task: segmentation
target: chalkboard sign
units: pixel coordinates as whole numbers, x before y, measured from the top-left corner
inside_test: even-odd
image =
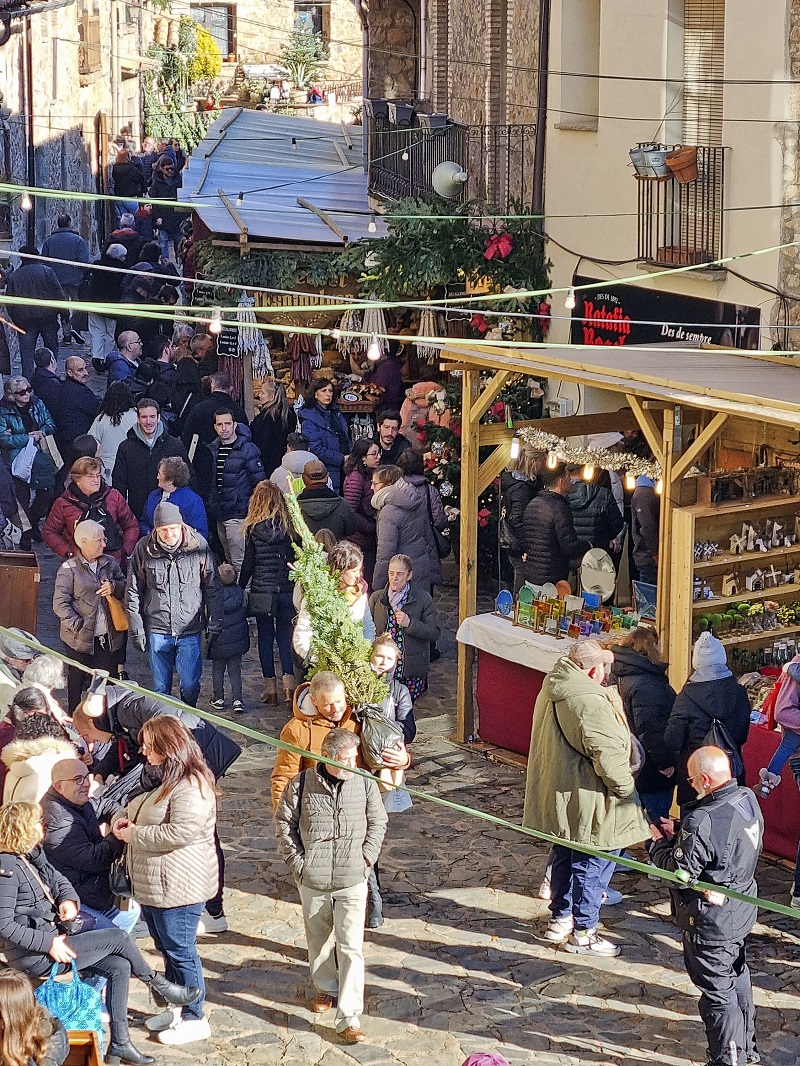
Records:
[[[228,357],[238,357],[239,353],[238,346],[238,326],[234,325],[224,325],[217,339],[217,351],[218,355]]]

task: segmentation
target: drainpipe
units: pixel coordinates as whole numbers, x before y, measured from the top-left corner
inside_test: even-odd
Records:
[[[24,78],[24,94],[26,109],[25,121],[26,135],[26,184],[30,187],[36,187],[35,131],[34,108],[32,38],[30,19],[25,18],[23,25],[23,56]],[[27,214],[26,244],[36,244],[36,208],[37,200],[35,195],[31,195],[31,209]]]
[[[362,162],[364,173],[368,173],[368,142],[366,109],[363,102],[368,98],[370,89],[369,82],[370,47],[370,33],[368,17],[368,0],[356,0],[362,32]]]
[[[427,60],[427,0],[420,0],[419,47],[419,67],[418,90],[418,99],[424,100],[426,96],[427,84],[426,70]]]
[[[537,88],[536,122],[533,169],[533,214],[543,215],[545,203],[545,153],[547,125],[551,0],[540,0],[538,81]],[[544,229],[544,218],[534,224],[540,232]]]
[[[111,55],[112,117],[113,132],[111,136],[116,136],[122,125],[120,97],[120,77],[119,34],[119,21],[118,16],[119,8],[117,0],[112,0],[110,7]]]

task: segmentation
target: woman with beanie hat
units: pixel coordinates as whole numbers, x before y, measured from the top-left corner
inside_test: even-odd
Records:
[[[675,753],[677,797],[681,806],[697,798],[688,777],[687,760],[692,753],[707,743],[707,736],[715,721],[721,725],[732,749],[728,754],[738,758],[742,767],[741,750],[748,737],[751,711],[747,692],[736,680],[728,667],[725,649],[721,641],[708,632],[703,632],[694,645],[692,661],[694,670],[676,699],[664,735],[665,742]],[[739,784],[745,784],[743,772],[738,775]]]

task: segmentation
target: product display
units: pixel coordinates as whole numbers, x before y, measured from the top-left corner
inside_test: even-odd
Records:
[[[627,630],[636,626],[641,618],[635,611],[614,607],[603,607],[599,594],[586,592],[581,596],[567,595],[560,597],[554,585],[539,586],[526,583],[519,589],[513,609],[508,599],[509,593],[500,594],[496,603],[496,613],[506,617],[513,615],[514,624],[561,639],[565,638],[576,639],[596,637],[615,631]]]

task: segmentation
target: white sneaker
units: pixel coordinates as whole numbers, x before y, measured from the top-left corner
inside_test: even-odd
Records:
[[[144,1026],[150,1033],[159,1033],[177,1024],[181,1019],[182,1007],[168,1007],[164,1011],[145,1020]]]
[[[552,897],[552,892],[550,878],[546,876],[540,884],[538,892],[538,898],[550,901]]]
[[[562,919],[552,919],[549,923],[543,935],[545,939],[553,943],[562,943],[569,937],[573,930],[574,924],[572,916]]]
[[[595,929],[571,933],[563,946],[569,952],[579,954],[590,954],[602,957],[617,957],[620,953],[620,947],[598,936]]]
[[[790,898],[790,906],[796,909],[800,909],[800,896],[796,896],[792,894]]]
[[[758,793],[764,798],[781,783],[781,776],[770,772],[765,768],[761,768],[759,772],[760,782],[758,789]]]
[[[214,917],[204,910],[199,921],[197,931],[197,935],[210,934],[215,934],[227,931],[228,927],[227,919],[224,914]]]
[[[185,1019],[181,1018],[174,1025],[158,1034],[158,1039],[162,1044],[173,1045],[181,1045],[193,1042],[209,1039],[211,1035],[210,1025],[207,1019]]]

